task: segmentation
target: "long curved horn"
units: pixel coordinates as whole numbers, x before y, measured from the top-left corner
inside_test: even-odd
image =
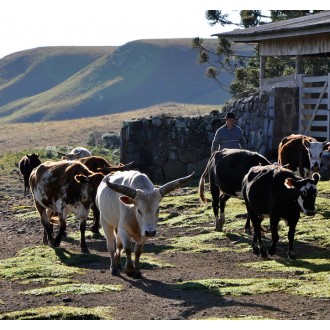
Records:
[[[58,155],[63,156],[65,156],[68,155],[60,152],[58,152],[57,151]]]
[[[106,183],[109,188],[119,193],[129,197],[133,199],[135,198],[136,194],[137,193],[135,189],[132,188],[124,185],[113,183],[108,180],[106,180]]]
[[[82,151],[82,149],[79,149],[79,151],[74,153],[76,155],[80,155]]]
[[[185,184],[193,177],[194,173],[193,171],[191,174],[185,177],[183,177],[167,183],[160,187],[159,190],[160,194],[163,196],[164,196],[173,190]]]

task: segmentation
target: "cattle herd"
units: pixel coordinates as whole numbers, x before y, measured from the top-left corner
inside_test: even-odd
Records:
[[[69,154],[60,154],[62,160],[41,162],[38,154],[27,155],[20,160],[19,168],[24,178],[24,195],[30,190],[44,230],[43,243],[53,247],[58,247],[66,228],[66,219],[70,212],[74,214],[80,225],[80,246],[83,253],[89,252],[85,239],[86,221],[90,210],[92,210],[94,219],[91,231],[99,234],[99,226],[103,228],[111,261],[110,268],[112,275],[118,275],[121,269],[120,256],[122,249],[126,254],[126,262],[125,271],[127,275],[136,278],[141,278],[139,259],[146,241],[156,235],[160,203],[164,196],[173,190],[188,183],[193,177],[194,173],[167,183],[157,188],[145,174],[129,168],[131,164],[110,165],[103,157],[93,156],[86,148],[74,148]],[[282,140],[278,148],[278,162],[272,164],[263,156],[255,152],[238,149],[226,149],[212,153],[199,182],[199,196],[201,201],[206,203],[205,190],[205,178],[208,173],[216,231],[221,231],[225,223],[225,203],[231,197],[239,197],[244,199],[247,211],[246,232],[251,234],[250,221],[253,227],[252,249],[254,253],[263,257],[275,254],[278,240],[278,222],[283,218],[289,226],[288,237],[289,241],[288,258],[295,258],[293,247],[295,229],[302,211],[307,216],[315,215],[316,186],[320,178],[319,172],[323,150],[330,150],[330,142],[318,142],[313,138],[301,135],[290,135]],[[272,243],[267,252],[264,248],[261,237],[261,223],[265,216],[269,216]],[[59,225],[55,236],[54,229],[55,222]],[[132,256],[133,252],[135,257],[133,263]]]

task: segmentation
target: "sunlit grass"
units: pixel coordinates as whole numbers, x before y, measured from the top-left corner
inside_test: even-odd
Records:
[[[25,310],[6,313],[0,314],[0,320],[109,320],[113,319],[112,312],[114,308],[108,307],[100,307],[86,308],[63,306],[51,306],[47,307],[43,307]]]
[[[66,294],[74,294],[79,295],[94,294],[110,292],[119,291],[123,290],[123,287],[120,285],[103,285],[99,284],[79,283],[74,283],[72,284],[67,284],[43,287],[30,290],[21,291],[20,293],[26,295],[37,295],[35,296],[43,295],[47,295],[51,294],[56,296]]]

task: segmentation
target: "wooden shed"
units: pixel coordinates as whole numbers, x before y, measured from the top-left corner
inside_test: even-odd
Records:
[[[260,91],[268,91],[275,87],[282,87],[299,88],[299,133],[313,136],[322,140],[326,139],[330,141],[330,75],[313,77],[305,75],[302,66],[302,58],[314,56],[330,56],[330,11],[323,11],[319,13],[292,19],[285,20],[244,29],[238,29],[228,32],[214,34],[211,36],[226,37],[235,43],[248,43],[257,44],[260,58]],[[264,74],[265,70],[265,61],[268,56],[288,56],[295,57],[296,67],[294,75],[266,79]]]

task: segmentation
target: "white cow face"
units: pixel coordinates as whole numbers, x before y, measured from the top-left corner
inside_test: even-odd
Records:
[[[155,189],[150,193],[143,192],[137,189],[137,193],[134,199],[127,196],[121,196],[120,199],[124,204],[134,207],[135,215],[140,228],[140,233],[142,238],[155,237],[157,230],[157,225],[159,217],[159,205],[162,199],[159,189]]]
[[[325,143],[319,142],[309,142],[305,141],[305,145],[308,151],[309,151],[310,163],[310,175],[314,172],[319,172],[321,165],[321,161]]]
[[[300,206],[303,213],[308,216],[314,216],[316,212],[315,202],[318,190],[316,186],[321,176],[317,173],[313,173],[312,179],[304,179],[298,180],[291,178],[287,178],[285,181],[285,186],[289,189],[297,189],[299,195],[297,200]]]

